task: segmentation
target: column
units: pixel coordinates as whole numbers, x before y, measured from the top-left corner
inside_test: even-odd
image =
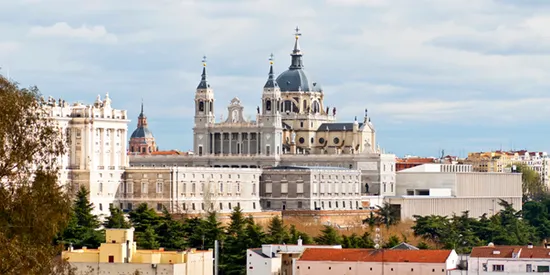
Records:
[[[220,132],[220,145],[221,149],[220,152],[223,156],[224,150],[224,145],[223,147],[224,139],[224,133],[222,132]]]
[[[120,132],[121,132],[120,137],[121,143],[122,141],[121,158],[119,164],[119,166],[127,166],[127,147],[128,145],[125,137],[127,136],[126,130],[125,129],[121,129]]]
[[[77,132],[78,130],[80,132],[81,144],[80,148],[77,148],[76,146],[76,142],[74,146],[75,150],[80,150],[80,169],[86,169],[85,152],[84,147],[85,149],[85,143],[84,145],[85,139],[85,129],[83,128],[77,128]]]
[[[229,137],[228,135],[229,140],[228,143],[229,147],[228,150],[228,154],[231,155],[232,153],[232,132],[228,133]]]
[[[250,143],[251,139],[250,136],[250,132],[247,132],[247,149],[248,147],[247,152],[248,156],[249,155],[251,154],[250,147]]]
[[[210,143],[212,147],[211,150],[212,154],[214,155],[216,154],[215,147],[216,149],[215,144],[215,134],[216,134],[214,131],[213,133],[209,133],[209,136],[211,140],[211,143]]]
[[[242,132],[239,132],[238,135],[238,141],[237,141],[239,145],[238,146],[237,148],[239,149],[238,151],[238,155],[242,155],[242,149],[243,151],[242,144],[243,146],[242,141]]]

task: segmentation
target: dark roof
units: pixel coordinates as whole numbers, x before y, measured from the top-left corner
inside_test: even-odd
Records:
[[[355,123],[324,123],[322,124],[321,124],[317,131],[327,131],[327,127],[328,129],[328,131],[344,131],[344,127],[346,131],[352,131],[353,129],[353,124]],[[358,123],[360,129],[363,125],[363,123]]]
[[[272,66],[271,64],[268,76],[268,80],[266,82],[264,86],[264,88],[274,88],[278,87],[277,83],[274,78],[273,68],[273,64]]]
[[[351,170],[348,168],[339,167],[323,166],[276,166],[272,167],[268,167],[264,169],[277,170]]]
[[[276,80],[280,88],[281,92],[294,91],[312,91],[312,85],[310,80],[306,73],[303,69],[299,68],[300,69],[290,69],[285,71],[278,76]]]
[[[286,129],[289,130],[293,128],[284,122],[282,122],[283,129]]]
[[[418,250],[420,249],[416,247],[404,242],[401,243],[391,248],[393,250]]]
[[[197,87],[197,89],[205,89],[210,88],[210,86],[207,81],[206,76],[206,67],[203,67],[203,70],[201,76],[201,80]]]
[[[146,127],[139,127],[132,133],[131,138],[152,138],[154,137],[151,131]]]
[[[257,254],[262,257],[266,258],[270,258],[264,254],[263,255],[262,248],[256,248],[254,249],[249,249],[253,252]]]

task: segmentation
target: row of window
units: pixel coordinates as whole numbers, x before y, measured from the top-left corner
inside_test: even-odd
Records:
[[[219,202],[218,207],[220,208],[214,209],[215,204],[213,203],[210,204],[210,209],[205,209],[205,203],[200,203],[200,210],[232,210],[234,205],[230,202],[226,203]],[[197,210],[197,204],[195,203],[183,203],[181,206],[183,210]],[[133,203],[130,202],[126,204],[127,206],[128,207],[124,208],[124,203],[120,203],[119,207],[121,208],[119,209],[125,209],[131,211],[133,208]],[[156,210],[159,211],[163,211],[164,205],[161,203],[157,203]],[[103,204],[99,202],[98,207],[99,211],[103,211]],[[255,211],[256,207],[256,202],[252,202],[252,207]],[[241,207],[240,202],[236,202],[236,206],[240,208]],[[112,209],[113,205],[111,202],[108,206]]]
[[[227,182],[219,182],[217,187],[219,188],[217,191],[221,193],[225,192],[229,193],[233,191],[231,183]],[[128,194],[134,193],[133,186],[135,184],[126,182],[120,185],[120,192]],[[141,182],[141,193],[144,194],[149,193],[149,182]],[[157,182],[156,187],[156,193],[163,193],[164,189],[164,182]],[[236,194],[241,192],[241,186],[240,182],[236,182],[235,189]],[[196,183],[192,183],[190,193],[197,193],[196,187]],[[187,193],[187,183],[183,183],[182,187],[182,193]],[[205,192],[205,183],[201,183],[199,192]],[[256,194],[256,185],[254,182],[252,185],[252,194]],[[103,192],[103,184],[101,181],[99,184],[99,192]],[[211,192],[215,191],[215,190],[211,190]]]
[[[394,271],[394,268],[390,268],[390,271]],[[411,272],[414,272],[414,268],[411,268]],[[445,269],[441,269],[441,272],[445,272]],[[348,270],[352,270],[352,266],[351,268],[350,266]],[[372,269],[374,268],[370,267],[370,271],[374,270]],[[329,265],[328,270],[331,270],[331,268]],[[300,266],[297,266],[297,269],[300,269]],[[308,269],[311,269],[311,266],[308,266]],[[435,272],[435,269],[432,269],[432,272]]]

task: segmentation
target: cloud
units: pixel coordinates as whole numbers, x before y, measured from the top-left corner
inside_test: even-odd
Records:
[[[88,41],[92,42],[111,43],[117,43],[117,37],[113,34],[108,32],[104,26],[89,26],[83,25],[79,27],[71,27],[68,23],[64,22],[59,22],[47,27],[41,26],[36,26],[31,28],[29,34],[32,36],[46,38],[62,38],[79,39]]]
[[[267,75],[267,56],[274,52],[276,74],[288,69],[293,41],[293,30],[298,24],[303,35],[300,42],[304,53],[304,63],[310,77],[324,87],[326,106],[337,106],[339,119],[348,122],[368,108],[378,130],[379,140],[389,151],[422,154],[423,146],[430,147],[434,140],[426,137],[437,136],[437,144],[447,139],[454,144],[460,141],[442,135],[464,133],[461,137],[468,143],[503,135],[518,144],[522,141],[543,148],[548,144],[540,135],[530,135],[526,129],[548,129],[547,94],[550,88],[550,5],[546,1],[478,0],[474,1],[452,0],[305,0],[301,1],[283,0],[228,1],[208,0],[134,0],[77,2],[66,0],[28,1],[3,1],[0,6],[0,65],[9,64],[11,75],[25,85],[37,84],[43,92],[72,100],[93,101],[96,94],[109,91],[115,107],[128,109],[131,117],[137,117],[141,97],[145,100],[149,121],[170,121],[154,128],[163,148],[189,148],[195,87],[200,79],[201,57],[207,54],[209,79],[216,96],[216,116],[226,115],[226,106],[233,97],[241,98],[247,114],[254,116]],[[466,140],[468,133],[479,139]],[[59,13],[62,9],[72,13]]]

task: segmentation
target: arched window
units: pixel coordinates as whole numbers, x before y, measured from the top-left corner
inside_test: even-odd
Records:
[[[307,111],[308,105],[306,100],[303,100],[303,110],[301,111],[306,112]]]
[[[266,102],[266,111],[271,111],[271,100],[268,99]]]
[[[314,101],[312,105],[313,105],[313,112],[315,113],[319,113],[320,111],[320,105],[318,101]]]
[[[292,105],[293,105],[291,101],[290,100],[286,100],[285,102],[284,100],[284,106],[283,111],[285,112],[289,111],[287,112],[292,112]]]
[[[199,110],[200,112],[204,112],[204,102],[203,101],[199,101]]]

